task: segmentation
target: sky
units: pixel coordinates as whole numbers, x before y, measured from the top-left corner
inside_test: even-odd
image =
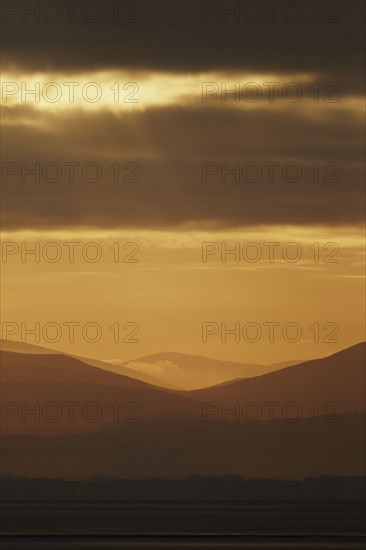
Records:
[[[250,363],[268,363],[328,355],[364,339],[364,184],[364,3],[356,1],[314,2],[93,2],[69,3],[61,1],[29,3],[7,2],[2,5],[2,207],[2,336],[102,359],[131,359],[152,353],[174,351]]]

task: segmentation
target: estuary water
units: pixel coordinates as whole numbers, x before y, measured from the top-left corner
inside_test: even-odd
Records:
[[[7,550],[73,550],[166,549],[174,550],[211,549],[220,550],[225,548],[262,550],[266,549],[319,550],[333,549],[346,550],[366,547],[365,526],[365,507],[362,502],[336,503],[327,504],[323,503],[267,504],[244,505],[181,503],[154,502],[150,504],[134,503],[120,505],[112,504],[84,505],[8,503],[3,509],[1,525],[2,529],[2,549]]]

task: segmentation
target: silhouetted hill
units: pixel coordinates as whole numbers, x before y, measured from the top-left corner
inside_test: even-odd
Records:
[[[0,340],[0,350],[16,353],[38,355],[62,355],[74,358],[92,366],[167,389],[182,390],[204,388],[232,380],[257,376],[299,363],[299,361],[291,361],[276,363],[269,365],[248,364],[226,361],[180,353],[167,352],[145,356],[119,364],[79,356],[27,343],[9,340],[5,341]]]
[[[158,379],[161,386],[165,388],[187,390],[208,387],[231,380],[254,377],[297,363],[296,361],[270,365],[248,364],[214,359],[205,357],[173,352],[167,352],[141,357],[131,361],[125,362],[120,365],[114,365],[113,370],[119,373],[119,367],[127,368],[138,372],[148,373]]]
[[[182,411],[192,411],[197,417],[199,413],[197,403],[187,396],[177,394],[168,390],[164,390],[136,380],[88,365],[79,360],[63,355],[30,355],[1,351],[1,395],[4,405],[2,410],[1,427],[4,433],[12,431],[40,433],[45,432],[51,434],[58,430],[73,431],[82,426],[86,429],[101,429],[101,426],[144,418],[148,419],[150,414],[156,414],[161,417],[176,414],[180,416]],[[98,419],[94,422],[81,411],[91,403],[89,416],[95,415]],[[69,410],[75,404],[75,418]]]
[[[16,353],[41,355],[63,355],[68,357],[72,357],[87,364],[101,369],[120,374],[127,377],[145,382],[153,385],[160,386],[160,381],[147,373],[141,373],[137,371],[131,370],[126,367],[121,366],[117,369],[113,368],[110,363],[90,358],[81,357],[72,354],[54,350],[36,345],[18,341],[6,340],[8,341],[0,340],[0,350]]]
[[[222,385],[201,390],[186,392],[192,397],[201,401],[216,404],[219,410],[216,414],[212,414],[211,418],[220,418],[220,413],[224,408],[233,409],[236,403],[245,405],[250,403],[254,403],[248,414],[255,415],[259,407],[263,413],[262,420],[268,418],[269,408],[265,403],[272,403],[275,417],[283,417],[283,406],[294,402],[295,406],[288,405],[288,414],[296,416],[296,405],[302,416],[311,416],[314,408],[318,406],[321,414],[331,414],[338,412],[364,411],[366,407],[366,369],[365,365],[366,343],[361,343],[324,358],[306,362],[258,377],[236,381]]]
[[[58,430],[71,431],[81,428],[95,431],[119,423],[121,414],[124,423],[137,416],[139,422],[150,422],[162,419],[182,420],[195,419],[199,422],[254,422],[271,420],[278,418],[293,422],[306,418],[317,418],[325,415],[330,422],[336,421],[340,413],[365,410],[365,344],[359,344],[325,358],[303,363],[254,378],[241,380],[195,391],[176,391],[163,389],[124,376],[91,366],[77,359],[63,355],[31,355],[8,352],[1,352],[2,364],[2,400],[8,403],[2,411],[2,428],[5,433],[53,433]],[[94,403],[96,422],[80,417],[80,411],[89,403]],[[79,420],[69,421],[70,402],[75,403]],[[116,423],[114,410],[117,406],[120,415]],[[36,402],[38,407],[38,415],[32,413]],[[52,414],[56,419],[53,423]]]

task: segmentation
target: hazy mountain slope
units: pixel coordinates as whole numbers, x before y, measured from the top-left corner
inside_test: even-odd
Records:
[[[0,350],[18,353],[28,354],[63,355],[77,359],[87,364],[160,387],[167,389],[184,390],[204,388],[233,380],[258,376],[300,363],[300,361],[288,361],[266,365],[249,364],[218,360],[199,356],[171,352],[149,355],[119,364],[82,357],[72,354],[22,342],[8,340],[5,342],[0,340]]]
[[[283,417],[283,406],[288,407],[288,413],[296,417],[296,407],[301,413],[302,417],[311,415],[314,408],[318,402],[321,414],[331,414],[336,411],[341,412],[360,411],[366,409],[366,398],[365,394],[366,382],[366,372],[365,361],[366,343],[361,343],[324,358],[306,362],[258,377],[234,382],[214,387],[186,393],[200,401],[216,403],[219,412],[212,416],[217,417],[225,407],[232,409],[236,403],[240,403],[241,409],[248,403],[255,403],[248,414],[255,415],[257,409],[265,415],[261,418],[267,418],[269,407],[264,403],[279,403],[274,409],[276,417]],[[289,403],[295,403],[292,407]]]
[[[36,433],[41,432],[53,433],[58,430],[74,430],[78,426],[88,429],[100,429],[102,425],[116,423],[114,413],[117,407],[120,412],[118,421],[125,422],[129,415],[137,411],[139,420],[143,418],[148,419],[151,413],[161,418],[179,416],[186,411],[199,417],[200,405],[189,397],[139,381],[88,365],[76,359],[62,355],[29,355],[2,351],[1,356],[1,399],[3,403],[1,426],[3,432],[15,431]],[[89,413],[81,414],[88,406],[91,416],[99,416],[95,422],[89,418]],[[77,414],[74,420],[70,420],[70,408],[74,407]],[[32,413],[36,408],[38,413]]]
[[[43,354],[39,355],[33,354],[25,354],[2,351],[0,352],[1,364],[1,378],[3,382],[38,382],[79,381],[83,381],[91,383],[126,385],[132,387],[144,386],[145,383],[89,365],[78,359],[62,354]]]
[[[15,353],[32,354],[63,354],[63,351],[57,351],[41,346],[34,344],[30,344],[25,342],[9,340],[0,340],[0,351],[6,351]]]
[[[94,359],[81,357],[73,354],[52,350],[52,349],[17,341],[6,340],[6,342],[0,339],[0,350],[16,353],[31,354],[41,355],[39,354],[52,355],[63,355],[77,359],[87,364],[112,372],[151,384],[158,386],[160,385],[160,381],[156,378],[153,377],[148,374],[139,373],[138,371],[131,370],[125,367],[121,366],[116,369],[113,368],[110,363]]]
[[[159,379],[161,385],[168,388],[178,388],[184,390],[202,388],[211,386],[234,379],[258,376],[282,368],[283,363],[271,365],[243,364],[235,362],[218,360],[205,357],[179,353],[168,352],[146,356],[121,364],[121,366],[139,372],[148,373]]]

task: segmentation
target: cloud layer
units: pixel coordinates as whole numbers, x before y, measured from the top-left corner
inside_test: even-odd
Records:
[[[97,12],[82,10],[88,3],[74,3],[74,16],[70,15],[70,2],[35,2],[35,15],[23,11],[21,2],[5,2],[3,8],[3,69],[25,81],[33,71],[49,81],[77,74],[95,79],[111,70],[151,76],[161,81],[162,96],[169,87],[169,77],[198,78],[211,71],[219,84],[226,75],[230,85],[234,74],[273,75],[288,79],[304,78],[338,83],[341,94],[336,103],[313,102],[308,89],[301,102],[240,104],[220,101],[219,95],[208,103],[202,103],[199,87],[191,97],[186,89],[169,101],[134,109],[112,108],[102,103],[89,111],[66,105],[53,109],[52,105],[6,104],[3,108],[2,216],[4,229],[135,228],[232,228],[278,224],[307,225],[356,225],[362,223],[364,138],[361,116],[364,54],[362,32],[365,4],[356,1],[325,3],[283,2],[121,2],[117,21],[112,2],[94,2]],[[74,163],[75,177],[70,181],[69,164]],[[89,167],[88,178],[83,171],[86,163]],[[28,173],[37,166],[38,176]],[[96,183],[92,183],[93,171],[97,171]],[[320,7],[315,13],[310,5]]]

